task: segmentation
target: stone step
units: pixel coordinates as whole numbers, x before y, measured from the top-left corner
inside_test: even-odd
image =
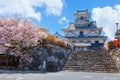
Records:
[[[106,56],[106,60],[103,56],[103,52],[102,54],[101,50],[97,50],[99,51],[76,51],[71,53],[69,57],[67,62],[64,67],[63,70],[78,71],[82,71],[80,70],[87,71],[94,71],[92,72],[96,71],[100,72],[98,71],[105,72],[115,72],[116,69],[114,64],[112,63],[114,63],[110,57],[109,54],[105,54]]]
[[[64,67],[84,67],[84,65],[67,65]]]
[[[77,69],[84,70],[86,68],[73,68],[69,67],[67,68],[63,68],[66,69]]]

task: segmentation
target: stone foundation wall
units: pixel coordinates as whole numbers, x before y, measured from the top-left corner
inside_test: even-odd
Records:
[[[28,57],[27,59],[29,59],[28,62],[25,58],[25,57],[21,58],[21,63],[18,67],[19,69],[26,70],[35,70],[39,71],[38,70],[42,72],[46,71],[55,72],[61,70],[66,62],[67,59],[71,50],[69,49],[64,48],[56,46],[53,46],[48,48],[44,47],[33,47],[29,52],[26,57]]]
[[[111,49],[110,54],[112,58],[116,64],[116,65],[119,70],[120,73],[120,48],[117,48],[112,50]]]

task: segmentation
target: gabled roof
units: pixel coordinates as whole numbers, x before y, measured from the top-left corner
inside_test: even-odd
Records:
[[[68,29],[75,30],[75,26],[74,23],[70,23]]]
[[[56,32],[54,35],[57,37],[61,38],[62,40],[66,41],[73,46],[74,45],[73,42],[72,42],[68,39],[62,36],[58,33]]]
[[[89,14],[88,11],[89,10],[77,10],[77,13],[74,13],[74,15],[81,14]]]
[[[67,36],[78,37],[78,35],[77,35],[71,31],[68,32],[64,35]]]
[[[97,33],[93,30],[86,35],[84,36],[101,36],[101,35]]]

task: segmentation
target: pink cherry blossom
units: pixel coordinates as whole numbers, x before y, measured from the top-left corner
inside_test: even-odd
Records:
[[[10,54],[17,56],[20,55],[27,53],[24,51],[22,51],[22,48],[32,46],[36,46],[38,44],[38,40],[42,40],[40,39],[45,38],[47,37],[47,33],[43,30],[42,29],[44,28],[37,27],[31,22],[27,20],[20,20],[16,18],[1,18],[0,21],[0,50],[7,51],[5,50],[10,50],[9,53]]]

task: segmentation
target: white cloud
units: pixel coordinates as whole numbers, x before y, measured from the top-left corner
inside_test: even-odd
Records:
[[[46,15],[54,15],[59,16],[61,15],[61,11],[62,11],[64,5],[64,1],[62,0],[0,0],[0,16],[3,17],[7,17],[11,16],[15,15],[13,16],[18,16],[18,15],[23,17],[36,19],[36,20],[40,21],[41,19],[41,12],[36,11],[37,8],[41,8],[39,9],[43,8],[45,9]]]
[[[47,15],[53,14],[56,15],[61,15],[61,10],[63,9],[64,3],[63,2],[65,1],[61,0],[46,0],[45,3],[47,6],[46,7],[46,11]]]
[[[103,8],[98,8],[100,7],[96,8],[93,8],[92,13],[92,19],[96,21],[97,21],[97,25],[100,27],[103,27],[103,31],[105,32],[105,36],[106,34],[109,38],[110,39],[114,39],[114,35],[116,31],[116,23],[115,25],[116,22],[120,23],[120,5],[115,5],[114,7],[108,6],[107,6]],[[119,27],[120,29],[120,26]]]
[[[60,24],[66,23],[67,25],[69,22],[69,21],[65,16],[61,18],[58,22]]]

